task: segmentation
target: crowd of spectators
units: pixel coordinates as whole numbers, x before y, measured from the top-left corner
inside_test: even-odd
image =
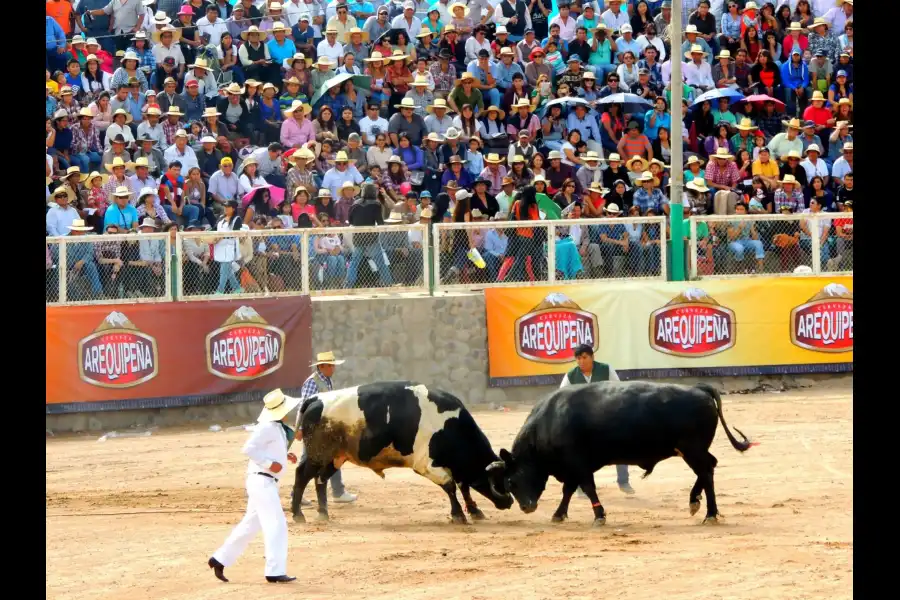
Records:
[[[764,269],[765,252],[787,254],[782,243],[798,249],[781,266],[808,261],[809,233],[798,219],[795,245],[763,227],[742,223],[740,215],[853,210],[853,0],[792,0],[765,4],[742,0],[683,1],[684,42],[671,48],[671,3],[667,0],[469,0],[329,0],[47,0],[46,162],[47,234],[51,236],[163,231],[217,231],[484,221],[484,227],[460,228],[431,243],[420,232],[310,236],[310,248],[302,249],[296,232],[253,237],[258,244],[194,242],[183,255],[192,293],[300,289],[300,252],[308,252],[313,286],[411,285],[421,281],[423,246],[442,253],[441,281],[515,281],[546,276],[546,228],[525,224],[502,227],[502,221],[563,220],[555,229],[558,278],[648,276],[660,269],[660,228],[655,222],[579,225],[580,218],[668,216],[672,143],[684,147],[685,214],[735,214],[734,224],[707,232],[700,249],[709,265],[727,255],[751,269]],[[93,295],[158,293],[165,269],[150,268],[161,255],[157,248],[96,243],[96,250],[67,254]],[[853,219],[836,219],[822,235],[823,263],[846,266]],[[682,140],[671,139],[672,57],[682,60]],[[111,273],[130,267],[153,276],[130,277],[136,286],[111,285]],[[58,247],[48,243],[48,277],[58,268]]]

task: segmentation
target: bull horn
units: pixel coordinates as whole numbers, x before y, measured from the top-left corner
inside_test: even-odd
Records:
[[[492,462],[486,469],[486,472],[491,473],[495,471],[505,469],[506,465],[504,461],[500,460]]]

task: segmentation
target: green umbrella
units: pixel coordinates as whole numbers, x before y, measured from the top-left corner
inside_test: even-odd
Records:
[[[371,76],[365,75],[360,75],[340,74],[324,82],[314,94],[311,100],[311,106],[315,106],[316,104],[332,87],[341,85],[348,80],[352,80],[357,92],[366,97],[370,95]]]

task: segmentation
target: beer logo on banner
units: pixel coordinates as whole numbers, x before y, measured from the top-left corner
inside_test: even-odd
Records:
[[[139,385],[153,379],[158,373],[158,350],[155,338],[138,330],[136,326],[121,312],[112,311],[91,334],[81,340],[78,345],[79,375],[82,380],[92,385],[109,388],[127,388]]]
[[[650,315],[650,345],[656,351],[667,354],[692,358],[708,356],[725,351],[734,346],[736,337],[735,313],[730,309],[721,305],[704,291],[698,288],[689,288]]]
[[[801,348],[818,352],[837,353],[853,351],[853,294],[842,284],[830,283],[805,303],[793,309],[790,314],[791,340],[793,344]]]
[[[596,351],[599,345],[597,316],[583,309],[576,303],[562,293],[551,293],[541,302],[515,322],[515,341],[517,354],[527,360],[544,363],[566,363],[574,360],[574,350],[578,345],[587,344]]]
[[[250,306],[241,306],[230,315],[220,328],[210,333],[206,339],[207,366],[210,373],[221,378],[240,381],[257,379],[278,370],[283,364],[285,333],[279,328],[270,325]]]

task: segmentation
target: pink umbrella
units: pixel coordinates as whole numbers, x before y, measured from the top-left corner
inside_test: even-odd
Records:
[[[285,189],[268,184],[255,186],[246,194],[242,198],[242,208],[246,208],[253,198],[257,190],[262,189],[268,189],[270,194],[270,206],[273,208],[278,208],[284,201]]]
[[[763,110],[766,102],[774,102],[777,111],[782,112],[786,110],[785,104],[780,100],[764,94],[757,94],[755,95],[751,95],[734,103],[733,108],[742,108],[744,104],[749,102],[755,110]]]

